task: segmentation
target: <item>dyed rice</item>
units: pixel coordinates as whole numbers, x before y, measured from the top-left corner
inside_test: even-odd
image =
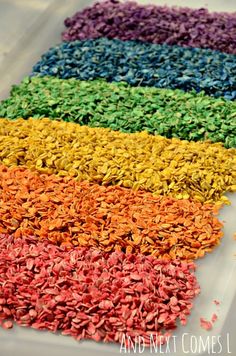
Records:
[[[225,191],[236,191],[236,149],[224,149],[221,144],[212,144],[205,142],[199,143],[183,141],[176,139],[169,139],[159,136],[151,136],[144,132],[132,134],[127,134],[100,128],[91,128],[71,123],[52,121],[48,119],[38,120],[31,119],[10,121],[6,119],[0,119],[0,162],[7,166],[25,166],[31,169],[46,173],[54,173],[64,176],[73,176],[79,181],[84,180],[105,185],[120,185],[128,188],[141,189],[153,192],[157,195],[168,195],[180,199],[192,198],[207,203],[216,202],[220,203],[229,201],[224,195]]]
[[[116,252],[109,254],[91,249],[74,249],[66,251],[45,241],[41,242],[32,238],[13,239],[13,237],[0,235],[0,318],[5,324],[10,319],[23,326],[31,326],[36,329],[55,331],[59,331],[64,335],[71,335],[78,340],[85,339],[121,342],[124,333],[132,339],[136,336],[143,336],[148,341],[150,333],[158,333],[175,328],[178,320],[185,325],[192,306],[193,299],[199,292],[199,287],[193,272],[195,264],[178,261],[166,261],[140,255],[126,255],[121,252]]]
[[[198,92],[204,90],[206,94],[231,100],[236,99],[236,56],[215,51],[195,48],[185,48],[177,46],[160,45],[130,41],[111,40],[104,38],[100,38],[95,40],[90,40],[69,42],[65,42],[49,49],[41,58],[37,64],[33,67],[32,75],[46,76],[45,75],[55,76],[63,79],[74,78],[82,80],[91,80],[99,78],[107,79],[110,83],[112,81],[119,82],[124,81],[133,86],[150,86],[162,88],[179,89],[186,91],[196,90]]]
[[[0,104],[0,116],[15,119],[20,117],[27,119],[31,116],[35,118],[49,117],[51,120],[60,118],[66,121],[74,122],[92,127],[105,127],[124,132],[131,133],[145,130],[149,133],[155,135],[159,134],[169,138],[176,137],[183,139],[196,141],[201,140],[209,140],[213,142],[223,142],[226,148],[236,147],[236,102],[208,96],[201,93],[190,92],[186,93],[179,90],[161,89],[149,87],[133,87],[123,83],[109,83],[103,80],[87,81],[80,81],[72,78],[65,80],[53,77],[34,77],[25,78],[21,84],[12,88],[10,97]]]
[[[218,245],[223,234],[221,231],[222,225],[215,216],[217,210],[214,205],[208,205],[188,200],[180,200],[168,197],[154,197],[151,193],[123,188],[117,186],[107,187],[91,184],[85,182],[79,183],[73,179],[36,173],[23,168],[8,168],[0,165],[0,233],[11,234],[17,238],[28,235],[37,237],[39,239],[47,239],[56,244],[70,247],[74,246],[95,247],[108,252],[116,250],[131,253],[151,254],[158,258],[169,258],[193,259],[201,257]]]

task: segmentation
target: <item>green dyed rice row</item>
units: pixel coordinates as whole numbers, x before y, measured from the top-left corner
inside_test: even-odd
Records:
[[[145,130],[149,133],[155,135],[162,135],[168,138],[174,137],[191,141],[208,140],[215,142],[222,142],[226,148],[236,147],[236,101],[229,101],[222,98],[215,98],[207,96],[202,93],[190,92],[186,93],[180,90],[164,89],[145,87],[132,87],[123,82],[117,83],[109,83],[103,80],[83,81],[72,79],[65,80],[53,77],[33,77],[24,79],[20,85],[12,87],[10,97],[0,104],[0,117],[7,117],[11,119],[32,117],[37,118],[48,117],[52,119],[59,119],[93,127],[103,127],[128,133],[132,133]]]

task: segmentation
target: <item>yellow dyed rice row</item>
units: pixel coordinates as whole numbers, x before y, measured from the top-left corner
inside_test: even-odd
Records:
[[[177,139],[168,139],[161,136],[151,136],[145,132],[130,134],[118,132],[103,128],[91,128],[61,121],[53,121],[46,118],[41,120],[31,119],[27,120],[20,119],[13,121],[5,119],[0,119],[0,162],[8,166],[25,166],[31,169],[36,169],[42,172],[55,173],[61,176],[70,175],[79,180],[85,180],[102,184],[116,184],[126,187],[150,191],[158,195],[167,195],[179,198],[193,198],[203,202],[221,202],[228,203],[224,193],[230,191],[236,191],[236,149],[226,149],[219,143],[214,144],[207,142],[190,142]]]

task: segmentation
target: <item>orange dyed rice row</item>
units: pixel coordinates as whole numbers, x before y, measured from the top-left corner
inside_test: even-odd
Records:
[[[155,197],[150,192],[136,191],[118,186],[101,186],[87,182],[78,182],[69,177],[61,177],[54,175],[41,174],[22,167],[7,168],[1,164],[0,169],[0,233],[13,235],[18,238],[27,235],[33,235],[41,239],[47,239],[58,245],[72,247],[72,246],[95,247],[107,252],[116,250],[128,253],[142,253],[146,255],[153,255],[159,258],[170,258],[193,259],[204,256],[205,252],[209,252],[219,243],[222,236],[222,225],[216,217],[218,210],[215,205],[203,203],[186,199],[177,199],[163,196]]]

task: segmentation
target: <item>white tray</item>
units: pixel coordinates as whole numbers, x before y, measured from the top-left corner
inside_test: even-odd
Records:
[[[236,356],[236,334],[234,330],[236,323],[235,309],[236,305],[236,243],[232,237],[236,229],[236,194],[229,196],[232,202],[232,206],[223,208],[220,215],[220,219],[225,221],[224,234],[221,245],[212,253],[196,263],[199,267],[196,273],[201,287],[201,294],[195,299],[194,308],[185,327],[180,326],[174,334],[176,337],[175,342],[170,343],[170,353],[165,346],[158,352],[152,349],[152,354],[160,354],[181,356],[185,354],[192,355],[203,355],[212,354],[215,350],[219,355],[220,343],[222,347],[221,356],[229,355],[228,351]],[[0,0],[0,76],[1,80],[0,89],[0,99],[8,97],[11,84],[19,83],[24,76],[29,74],[32,67],[40,57],[43,52],[60,41],[60,35],[64,27],[63,20],[78,10],[91,3],[93,1],[65,0],[33,0],[10,0],[6,2]],[[51,334],[50,332],[41,332],[26,328],[14,327],[11,331],[0,329],[0,356],[66,356],[120,355],[120,345],[103,344],[87,341],[79,343],[69,337]],[[164,1],[159,0],[155,3],[161,4],[197,7],[208,6],[210,10],[223,11],[236,11],[235,0],[229,1],[211,0],[207,4],[203,1],[172,0]],[[200,326],[200,316],[210,320],[213,312],[219,316],[211,331],[205,331]],[[201,347],[201,340],[207,341],[207,337],[210,341],[210,348],[216,342],[215,348],[204,353]],[[135,352],[145,355],[150,354],[150,349],[143,352]],[[215,299],[221,301],[218,307],[213,303]],[[195,343],[200,349],[195,352],[194,347]],[[143,0],[139,3],[146,3],[155,2]],[[6,31],[7,37],[3,36]]]

